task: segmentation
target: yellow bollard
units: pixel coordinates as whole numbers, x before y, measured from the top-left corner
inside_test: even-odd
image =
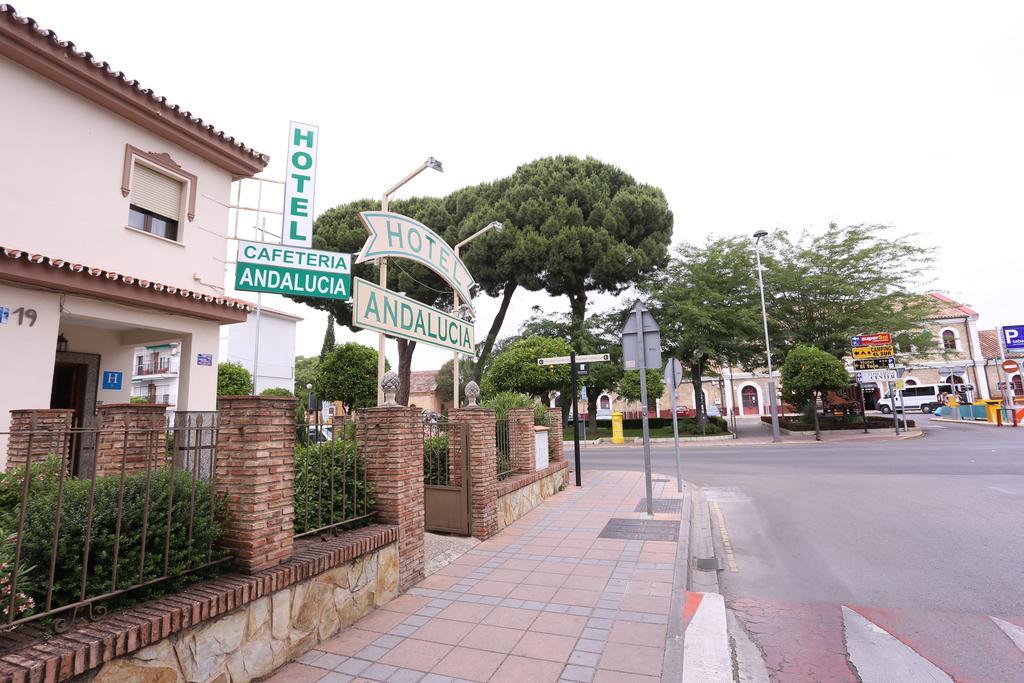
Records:
[[[624,443],[623,424],[623,416],[621,412],[613,412],[611,417],[612,425],[612,443],[619,444]]]

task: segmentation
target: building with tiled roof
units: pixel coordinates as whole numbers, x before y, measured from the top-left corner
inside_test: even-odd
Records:
[[[245,321],[252,305],[225,295],[225,260],[231,183],[262,171],[268,158],[175,104],[7,5],[0,3],[0,127],[5,133],[0,177],[0,356],[8,360],[0,402],[0,454],[7,452],[3,441],[12,409],[71,409],[75,426],[93,427],[98,405],[129,402],[136,348],[175,343],[180,350],[178,412],[215,410],[220,326]],[[75,468],[88,474],[93,444],[82,438],[76,442]]]

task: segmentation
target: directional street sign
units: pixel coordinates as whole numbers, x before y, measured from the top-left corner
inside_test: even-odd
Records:
[[[870,371],[860,371],[855,373],[855,378],[858,383],[865,382],[874,382],[878,383],[885,382],[895,382],[898,378],[898,372],[895,370],[872,370]]]
[[[574,360],[580,364],[594,362],[604,362],[610,360],[610,354],[609,353],[597,354],[577,355]],[[539,358],[537,364],[543,366],[551,365],[570,364],[572,360],[570,356],[561,356],[557,357]]]
[[[890,333],[878,333],[869,335],[858,335],[850,337],[852,347],[890,345],[892,344],[892,338]]]
[[[854,370],[859,371],[867,370],[890,369],[895,369],[896,366],[894,357],[886,358],[874,358],[854,360]]]
[[[852,347],[852,356],[855,360],[858,359],[884,358],[894,356],[894,347],[891,345],[874,346]]]
[[[268,243],[239,240],[238,246],[235,285],[235,290],[301,295],[310,297],[346,300],[350,298],[351,288],[351,254],[318,250]]]

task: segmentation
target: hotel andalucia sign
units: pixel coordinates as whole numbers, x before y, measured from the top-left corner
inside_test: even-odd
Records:
[[[360,278],[355,278],[354,293],[353,324],[358,327],[370,329],[387,334],[469,355],[475,355],[474,328],[472,324],[445,312],[386,289]]]
[[[401,214],[377,211],[364,211],[360,216],[370,236],[355,260],[359,263],[379,258],[402,257],[418,262],[432,269],[457,291],[461,299],[472,309],[472,295],[470,290],[475,282],[462,260],[456,256],[454,250],[436,233],[424,224]]]

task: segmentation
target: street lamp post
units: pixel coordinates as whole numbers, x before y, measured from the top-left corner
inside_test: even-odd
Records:
[[[498,221],[493,221],[486,226],[455,245],[454,250],[457,260],[460,256],[460,252],[461,248],[480,236],[492,229],[499,233],[503,230],[504,224]],[[459,366],[459,353],[455,352],[453,359],[453,382],[454,386],[453,391],[454,399],[453,408],[460,408],[459,395],[459,385],[460,381]],[[460,317],[459,314],[460,303],[457,289],[453,288],[453,314]]]
[[[765,300],[761,259],[760,258],[760,240],[769,234],[764,230],[759,230],[754,233],[759,287],[764,329],[769,380],[767,386],[769,397],[770,410],[772,427],[772,442],[781,442],[775,383],[773,377],[773,372],[768,325]]]
[[[386,213],[389,209],[390,197],[400,188],[429,167],[443,173],[443,168],[441,162],[432,157],[430,157],[416,169],[385,192],[381,200],[381,211]],[[384,393],[381,384],[385,370],[385,333],[378,333],[378,342],[377,406],[384,405]],[[379,285],[386,290],[387,284],[387,259],[382,257],[378,260],[379,274]]]

